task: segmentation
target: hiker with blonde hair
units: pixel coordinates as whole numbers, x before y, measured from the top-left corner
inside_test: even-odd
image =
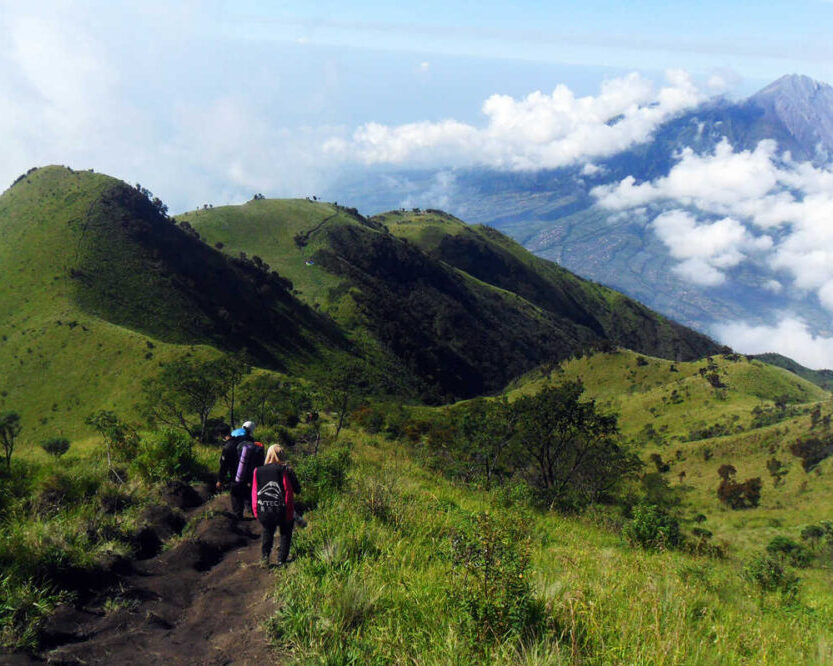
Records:
[[[288,557],[295,517],[294,494],[300,492],[300,485],[294,471],[287,463],[284,449],[277,444],[273,444],[268,448],[264,465],[256,468],[253,475],[252,492],[252,510],[262,527],[262,565],[268,566],[276,529],[280,534],[280,543],[278,553],[278,565],[285,564]]]

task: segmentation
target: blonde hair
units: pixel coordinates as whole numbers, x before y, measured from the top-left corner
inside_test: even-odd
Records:
[[[265,460],[265,464],[270,464],[287,461],[284,449],[279,444],[273,444],[268,448]]]

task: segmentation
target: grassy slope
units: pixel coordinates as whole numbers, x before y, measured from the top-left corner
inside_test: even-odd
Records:
[[[671,372],[671,362],[644,357],[648,365],[639,365],[635,353],[624,351],[614,354],[598,354],[566,362],[560,371],[531,373],[509,388],[509,397],[539,390],[546,382],[581,378],[586,388],[586,394],[604,409],[619,413],[622,433],[636,443],[651,471],[648,455],[657,452],[672,468],[665,476],[672,485],[683,489],[684,502],[692,516],[701,512],[708,516],[706,527],[743,554],[762,547],[776,534],[787,534],[797,539],[801,526],[827,518],[833,491],[825,477],[833,472],[833,458],[823,462],[815,473],[805,474],[799,460],[788,451],[789,444],[810,431],[810,408],[821,402],[823,415],[831,412],[830,394],[784,369],[753,360],[713,357],[726,390],[716,391],[698,372],[707,362],[673,363],[678,372]],[[718,468],[725,463],[736,466],[738,480],[759,476],[765,482],[760,507],[741,511],[729,510],[717,500]],[[752,409],[772,407],[775,399],[785,395],[798,414],[766,427],[751,429]],[[734,433],[724,436],[686,441],[690,432],[717,423],[726,424]],[[783,484],[776,489],[765,465],[773,457],[791,466]],[[646,437],[644,429],[649,423],[660,435],[664,445]],[[672,390],[683,399],[678,404],[671,401]],[[706,447],[713,453],[709,460],[703,460]],[[678,449],[684,460],[675,459]],[[685,471],[685,478],[680,482],[679,473]]]
[[[327,272],[306,263],[323,244],[323,233],[310,234],[308,243],[302,248],[297,246],[293,240],[296,235],[314,229],[323,230],[324,225],[355,224],[354,219],[328,203],[294,199],[290,200],[265,200],[251,201],[242,206],[227,206],[195,211],[177,216],[178,220],[186,221],[193,225],[210,246],[222,241],[224,252],[236,257],[241,252],[259,256],[291,280],[299,296],[310,305],[332,306],[333,301],[330,290],[339,288],[343,281]]]
[[[294,664],[351,658],[361,662],[545,664],[667,664],[826,663],[831,657],[833,606],[829,595],[830,571],[805,569],[800,608],[782,609],[772,597],[761,604],[755,590],[741,579],[742,562],[737,559],[709,560],[677,552],[649,553],[627,547],[623,540],[589,517],[581,520],[543,513],[521,513],[532,534],[532,573],[534,594],[542,600],[555,635],[529,640],[526,646],[498,644],[476,659],[469,653],[460,629],[465,613],[453,596],[455,568],[449,555],[450,538],[468,514],[484,511],[501,514],[510,511],[498,496],[457,486],[417,465],[398,445],[352,432],[355,486],[343,499],[309,514],[310,528],[297,532],[293,547],[299,556],[290,577],[280,576],[277,590],[283,605],[270,626],[280,646],[289,649]]]
[[[375,339],[429,383],[438,379],[444,391],[459,396],[492,391],[538,362],[563,357],[598,337],[614,339],[619,344],[673,358],[695,358],[717,350],[713,342],[660,317],[611,290],[582,280],[549,262],[539,260],[502,235],[486,228],[472,227],[441,213],[389,213],[365,222],[330,204],[298,200],[261,200],[238,206],[196,211],[179,217],[195,227],[209,244],[220,244],[229,255],[256,254],[292,280],[300,298],[332,315],[355,334]],[[308,240],[302,246],[294,241],[299,234]]]
[[[457,395],[494,389],[537,362],[592,338],[592,332],[565,320],[559,321],[522,297],[479,280],[425,256],[420,250],[393,237],[380,224],[364,223],[330,204],[296,200],[264,200],[238,206],[196,211],[182,216],[211,244],[222,243],[223,251],[233,256],[243,252],[258,255],[293,281],[298,297],[333,316],[355,336],[390,352],[429,383],[436,380]],[[300,247],[294,240],[299,233],[307,242]],[[452,340],[461,329],[468,332],[459,341]],[[514,354],[527,360],[505,361]]]
[[[373,218],[386,224],[395,235],[409,240],[430,254],[497,286],[511,289],[542,308],[555,312],[563,312],[621,346],[668,358],[691,360],[716,351],[716,345],[706,338],[682,327],[618,292],[596,283],[585,280],[552,262],[537,257],[507,236],[483,225],[469,225],[440,211],[420,212],[394,211]]]
[[[768,363],[784,368],[805,379],[821,387],[826,390],[833,390],[833,371],[828,369],[814,370],[801,365],[795,361],[787,357],[774,353],[764,353],[754,357]]]
[[[31,442],[60,433],[72,437],[87,431],[82,424],[85,415],[99,408],[125,408],[137,398],[137,382],[156,371],[158,363],[180,353],[177,347],[156,341],[151,351],[148,337],[83,313],[74,300],[75,287],[68,274],[78,243],[68,221],[83,217],[96,197],[113,185],[113,180],[102,175],[72,174],[61,168],[40,169],[0,197],[0,264],[6,277],[0,295],[0,367],[4,368],[0,408],[20,411],[23,421],[22,443]]]
[[[262,296],[251,288],[252,270],[231,266],[224,257],[165,222],[160,223],[142,211],[118,204],[133,191],[111,177],[50,166],[35,171],[0,196],[0,265],[5,275],[0,295],[0,367],[4,368],[0,397],[0,408],[20,411],[24,422],[23,444],[61,433],[73,437],[86,433],[83,417],[101,407],[129,413],[139,396],[140,380],[157,372],[159,363],[184,354],[216,355],[215,346],[235,337],[233,331],[224,329],[222,319],[196,295],[200,288],[192,277],[204,272],[223,285],[226,308],[254,311],[248,338],[276,363],[294,367],[313,361],[327,339],[317,328],[327,330],[319,318],[286,295]],[[185,246],[195,258],[184,267],[172,266],[170,254]],[[163,224],[164,243],[155,247],[154,225]],[[130,224],[143,224],[152,231],[137,239]]]

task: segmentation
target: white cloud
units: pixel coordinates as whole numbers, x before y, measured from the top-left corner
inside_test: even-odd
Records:
[[[741,322],[734,322],[714,327],[714,333],[718,340],[742,353],[753,354],[776,352],[789,357],[806,366],[814,369],[833,368],[833,338],[818,336],[811,333],[807,324],[800,318],[785,316],[774,326],[754,326]]]
[[[630,175],[617,183],[596,187],[591,191],[601,206],[618,212],[648,206],[662,209],[684,207],[704,222],[701,226],[711,228],[716,217],[733,220],[732,228],[738,251],[746,249],[741,261],[754,254],[764,253],[764,265],[771,271],[785,271],[799,289],[815,291],[820,303],[833,313],[833,168],[820,168],[808,163],[794,163],[786,156],[778,156],[776,143],[770,140],[761,141],[754,150],[735,151],[725,138],[711,154],[697,154],[689,148],[683,150],[667,176],[639,184]],[[693,241],[691,232],[673,226],[666,232],[655,222],[656,233],[680,260],[688,258],[673,252],[674,244],[689,247]],[[700,240],[726,237],[727,228],[716,229],[708,236],[698,233]],[[699,284],[717,284],[717,277],[707,272]],[[681,265],[677,271],[686,276],[695,274],[691,267]],[[721,267],[710,258],[710,265],[717,270]],[[696,217],[690,212],[689,228]]]
[[[764,289],[771,292],[775,294],[779,294],[783,291],[783,287],[782,283],[777,280],[773,279],[768,279],[763,285]]]
[[[433,176],[428,187],[423,190],[412,192],[398,204],[403,208],[412,208],[417,206],[429,208],[436,208],[443,209],[448,207],[456,184],[456,177],[454,173],[450,171],[441,171]],[[397,184],[397,189],[401,188],[401,184]]]
[[[698,224],[696,218],[689,213],[681,210],[673,210],[660,215],[653,221],[653,227],[657,235],[669,249],[670,255],[682,261],[674,270],[686,279],[696,284],[707,286],[715,286],[725,281],[725,274],[721,271],[738,265],[745,257],[743,249],[759,249],[761,243],[749,234],[743,225],[736,220],[728,217],[711,223]]]
[[[681,151],[678,162],[665,177],[638,185],[631,175],[616,184],[600,186],[591,191],[604,207],[615,209],[623,209],[664,200],[675,200],[684,205],[691,205],[716,214],[734,214],[739,204],[760,200],[778,183],[777,170],[772,160],[777,148],[775,142],[767,140],[760,142],[754,151],[735,152],[727,139],[716,146],[713,155],[697,155],[690,147]]]
[[[598,95],[577,98],[567,86],[559,85],[549,94],[534,92],[521,99],[495,94],[484,101],[482,111],[487,120],[485,127],[477,127],[451,119],[435,122],[417,122],[394,126],[368,122],[355,130],[349,139],[337,139],[326,142],[325,151],[346,160],[358,160],[367,164],[380,163],[422,165],[485,165],[516,170],[559,167],[582,160],[611,155],[648,139],[659,125],[674,115],[699,103],[703,98],[687,74],[680,71],[668,71],[668,84],[657,90],[650,81],[635,73],[604,82]]]
[[[331,126],[286,128],[276,107],[257,103],[253,94],[219,71],[211,73],[211,85],[201,86],[199,73],[183,53],[193,48],[203,49],[199,10],[189,2],[174,8],[152,0],[137,6],[100,5],[68,0],[58,3],[34,0],[0,9],[0,143],[0,190],[29,167],[57,163],[104,172],[148,186],[177,210],[201,204],[245,200],[258,190],[270,195],[301,195],[314,192],[331,170],[320,149],[323,140],[336,132]],[[152,35],[152,39],[136,38],[119,30],[129,24],[135,35]]]

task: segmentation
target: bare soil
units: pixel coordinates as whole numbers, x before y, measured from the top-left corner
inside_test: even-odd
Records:
[[[190,514],[183,536],[168,536],[168,547],[149,559],[131,561],[126,572],[118,575],[117,582],[85,604],[60,607],[47,623],[43,636],[45,649],[38,655],[7,655],[11,663],[173,665],[207,665],[280,663],[281,658],[269,644],[262,625],[274,611],[272,592],[279,571],[260,568],[260,524],[252,518],[237,521],[228,510],[228,497],[224,495],[212,499],[198,509],[180,504]],[[159,515],[155,529],[165,532],[171,522],[170,516]]]

